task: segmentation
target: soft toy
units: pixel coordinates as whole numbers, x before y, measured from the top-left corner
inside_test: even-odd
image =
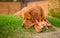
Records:
[[[36,23],[40,26],[41,30],[44,26],[46,29],[53,28],[54,29],[55,28],[52,24],[51,26],[51,22],[50,24],[46,18],[42,18],[41,21],[37,21],[36,19]]]

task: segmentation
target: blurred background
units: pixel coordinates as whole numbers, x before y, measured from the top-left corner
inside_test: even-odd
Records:
[[[36,38],[40,37],[39,38],[41,37],[46,38],[60,38],[60,0],[0,0],[0,38]],[[27,6],[33,6],[34,5],[40,5],[38,6],[42,7],[43,10],[45,15],[47,15],[46,18],[50,23],[56,27],[55,29],[57,29],[53,32],[50,32],[50,31],[54,30],[49,28],[49,32],[48,33],[45,28],[42,30],[42,34],[40,36],[40,33],[37,33],[33,27],[32,27],[28,29],[26,29],[22,27],[23,21],[23,19],[21,18],[16,17],[14,14],[19,11],[23,8]],[[58,27],[59,27],[59,28],[58,29]],[[44,34],[44,35],[43,36],[43,34]],[[47,35],[46,36],[46,34],[47,34]],[[47,36],[48,34],[48,37]],[[38,36],[38,37],[37,37],[37,36]]]
[[[27,6],[38,5],[43,8],[45,14],[49,13],[48,12],[48,1],[50,0],[0,0],[0,14],[13,14],[20,10],[24,7]]]

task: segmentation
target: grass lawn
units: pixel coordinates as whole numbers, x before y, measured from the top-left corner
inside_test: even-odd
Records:
[[[60,19],[55,17],[49,16],[46,17],[51,24],[55,26],[60,28]]]
[[[36,33],[35,29],[32,27],[28,29],[26,29],[22,27],[23,19],[21,18],[17,18],[16,16],[12,15],[0,15],[0,38],[30,38],[28,37],[32,36],[32,34]],[[51,23],[57,27],[60,27],[60,19],[53,17],[49,17],[51,16],[47,17],[47,18]],[[45,29],[42,30],[45,31]]]
[[[27,38],[29,32],[30,34],[30,35],[34,32],[36,32],[32,26],[30,29],[26,29],[22,27],[23,19],[21,18],[17,18],[16,16],[12,15],[0,15],[0,38]]]

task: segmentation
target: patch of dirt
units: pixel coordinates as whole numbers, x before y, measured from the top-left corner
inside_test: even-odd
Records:
[[[55,31],[49,32],[38,33],[32,34],[30,38],[60,38],[60,28],[55,28]]]

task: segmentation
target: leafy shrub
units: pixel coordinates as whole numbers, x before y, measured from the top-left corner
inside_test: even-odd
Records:
[[[53,9],[52,8],[49,12],[49,15],[55,17],[60,18],[60,10],[57,8]]]

